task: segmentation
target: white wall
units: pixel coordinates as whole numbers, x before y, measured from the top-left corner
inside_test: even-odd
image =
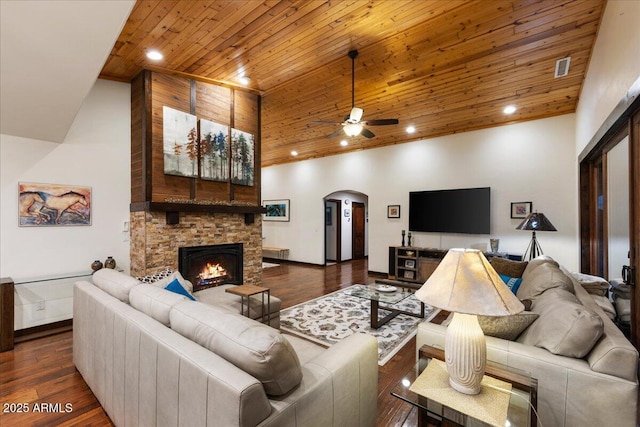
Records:
[[[616,0],[607,2],[592,54],[576,112],[576,155],[580,154],[615,107],[640,76],[640,0]]]
[[[130,186],[130,84],[98,80],[80,109],[63,143],[35,140],[0,134],[0,276],[17,279],[61,275],[72,272],[90,271],[90,263],[96,259],[104,261],[107,256],[113,256],[120,267],[129,270],[129,234],[123,231],[123,223],[129,220]],[[50,183],[88,186],[92,187],[92,226],[18,227],[18,182]]]
[[[490,186],[492,191],[492,235],[473,235],[430,233],[413,233],[413,245],[439,248],[488,246],[490,237],[500,238],[500,250],[523,254],[532,235],[528,232],[514,230],[520,221],[510,218],[510,202],[532,201],[534,210],[543,211],[559,231],[539,233],[538,237],[543,250],[570,269],[578,269],[577,177],[575,153],[575,116],[571,114],[552,118],[499,127],[341,155],[262,168],[262,194],[264,199],[291,199],[291,220],[287,223],[263,222],[264,245],[290,248],[290,260],[319,264],[323,263],[324,196],[335,191],[348,189],[368,195],[369,270],[387,273],[388,265],[388,247],[401,244],[401,229],[408,229],[408,191],[479,187]],[[387,219],[387,207],[391,204],[401,204],[401,219]]]

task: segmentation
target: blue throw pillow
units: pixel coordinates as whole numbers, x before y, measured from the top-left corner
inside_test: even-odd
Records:
[[[185,290],[180,283],[177,278],[176,278],[168,284],[165,288],[167,290],[178,294],[183,295],[194,301],[196,301],[194,297]]]
[[[512,292],[514,295],[516,294],[518,289],[522,282],[522,278],[514,278],[504,275],[500,274],[501,279],[504,281],[507,286]]]

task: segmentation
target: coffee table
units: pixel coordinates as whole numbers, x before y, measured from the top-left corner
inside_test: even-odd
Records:
[[[444,351],[424,344],[419,351],[419,361],[394,387],[391,391],[392,395],[418,408],[418,426],[426,426],[434,423],[445,427],[454,426],[483,426],[487,425],[462,412],[458,411],[413,392],[409,389],[431,360],[444,360]],[[507,426],[537,427],[537,380],[528,373],[523,371],[493,362],[487,362],[485,374],[509,383],[513,386],[507,414]]]
[[[371,300],[370,321],[371,328],[377,329],[399,315],[404,314],[415,317],[423,318],[425,314],[425,310],[424,303],[421,302],[421,308],[420,313],[414,313],[387,306],[381,306],[380,303],[389,304],[395,304],[400,302],[414,294],[401,288],[397,288],[394,292],[386,292],[380,291],[379,285],[355,285],[356,287],[351,293],[352,296]],[[382,318],[379,318],[379,310],[381,309],[391,312]]]

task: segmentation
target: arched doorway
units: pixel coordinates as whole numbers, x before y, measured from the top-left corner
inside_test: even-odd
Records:
[[[328,194],[324,199],[325,239],[325,264],[337,263],[353,259],[360,259],[368,256],[368,195],[350,190],[343,190]]]

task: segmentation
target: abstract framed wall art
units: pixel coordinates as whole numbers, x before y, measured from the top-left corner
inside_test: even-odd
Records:
[[[196,116],[169,107],[163,106],[163,135],[164,173],[170,175],[174,175],[190,177],[196,177],[198,173],[198,151],[197,122]]]
[[[290,199],[280,199],[278,200],[264,200],[263,205],[267,211],[263,216],[263,221],[277,221],[288,222],[290,219]]]
[[[532,202],[511,202],[511,218],[515,218],[522,219],[527,217],[532,211]]]
[[[255,144],[254,135],[237,129],[232,128],[231,135],[231,182],[234,184],[249,186],[254,186],[255,167],[254,163],[255,159]]]
[[[229,145],[228,126],[203,119],[199,119],[199,141],[200,163],[200,175],[201,179],[226,182],[229,178],[229,166],[228,162],[229,152]]]
[[[28,227],[55,226],[74,226],[91,225],[91,214],[92,192],[91,187],[57,184],[29,183],[18,183],[18,190],[19,226]]]

